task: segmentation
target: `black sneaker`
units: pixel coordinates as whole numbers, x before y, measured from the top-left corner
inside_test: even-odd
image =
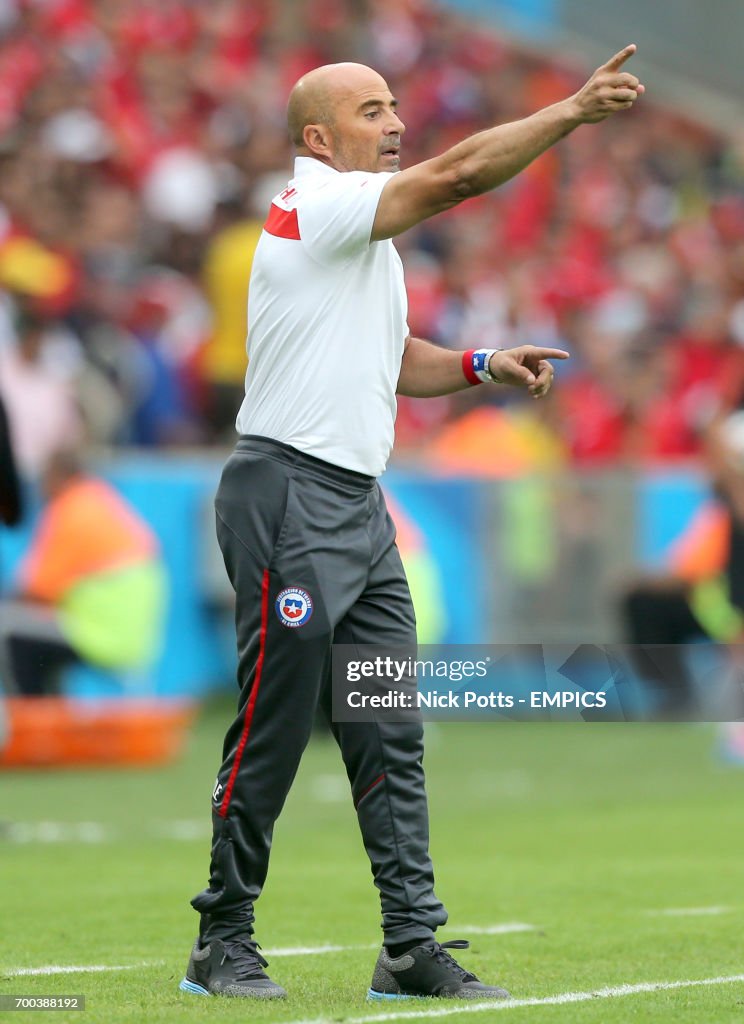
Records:
[[[285,990],[270,979],[261,969],[269,965],[259,952],[257,943],[249,940],[240,940],[224,942],[216,939],[202,946],[198,938],[194,945],[187,968],[186,975],[179,985],[181,991],[203,996],[216,995],[263,999],[284,998],[287,994]]]
[[[511,996],[503,988],[482,984],[475,975],[463,969],[446,950],[451,948],[468,949],[468,941],[456,940],[440,944],[434,942],[416,947],[397,958],[391,958],[384,946],[381,950],[367,997],[371,1000],[384,1000],[429,997],[464,999],[507,999]]]

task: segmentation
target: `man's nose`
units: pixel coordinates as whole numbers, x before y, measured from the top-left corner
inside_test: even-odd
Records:
[[[397,114],[393,111],[391,114],[391,119],[385,130],[387,134],[397,134],[402,136],[406,129],[405,125]]]

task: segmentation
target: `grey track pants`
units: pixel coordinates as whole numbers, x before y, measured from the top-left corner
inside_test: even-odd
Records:
[[[376,480],[326,463],[277,442],[250,436],[241,438],[225,467],[216,500],[218,538],[237,598],[236,617],[240,693],[238,714],[228,731],[212,803],[213,841],[209,887],[191,901],[201,916],[202,939],[252,934],[255,904],[266,878],[274,825],[295,776],[318,706],[330,717],[330,672],[332,643],[409,645],[415,641],[415,622],[409,591],[395,541],[395,531]],[[423,769],[423,735],[420,723],[330,723],[345,764],[362,834],[381,899],[385,938],[389,943],[429,938],[448,916],[433,892],[433,872],[428,850],[428,818]]]

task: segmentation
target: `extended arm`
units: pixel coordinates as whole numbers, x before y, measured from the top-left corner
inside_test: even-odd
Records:
[[[463,353],[444,349],[422,339],[408,336],[396,392],[410,397],[431,397],[449,394],[469,387],[470,383],[463,374]],[[562,350],[526,345],[495,352],[490,359],[489,371],[503,384],[526,387],[529,393],[536,398],[543,397],[551,387],[553,370],[548,358],[566,359],[570,355]]]
[[[522,120],[483,131],[459,143],[436,158],[420,163],[393,176],[382,192],[371,236],[373,241],[392,237],[435,214],[454,206],[466,199],[494,189],[517,174],[537,157],[580,124],[600,121],[616,111],[629,107],[645,90],[636,77],[619,69],[636,50],[635,44],[623,49],[595,72],[579,92]]]

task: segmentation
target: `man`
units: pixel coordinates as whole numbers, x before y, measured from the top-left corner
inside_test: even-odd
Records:
[[[554,372],[548,358],[567,358],[561,350],[533,347],[457,353],[409,336],[401,261],[389,239],[431,216],[500,185],[580,124],[595,122],[631,105],[644,87],[621,67],[636,49],[630,45],[597,70],[577,94],[526,119],[477,134],[433,159],[399,172],[403,125],[386,82],[370,68],[352,63],[319,67],[297,82],[288,101],[289,131],[297,152],[294,178],[273,202],[254,259],[249,296],[246,395],[236,423],[242,438],[226,465],[216,499],[218,537],[237,599],[240,698],[238,716],[228,731],[213,797],[213,843],[209,886],[191,901],[202,921],[181,988],[194,993],[269,998],[287,994],[261,970],[267,965],[253,939],[254,907],[266,877],[272,833],[311,731],[316,705],[329,712],[331,644],[415,644],[415,618],[391,523],[375,478],[383,472],[393,439],[396,394],[434,397],[486,381],[522,386],[536,399],[548,393]],[[364,841],[381,896],[384,940],[369,995],[374,999],[425,995],[464,998],[505,998],[505,989],[483,985],[434,940],[434,932],[448,917],[432,886],[421,724],[331,723],[344,759]]]
[[[17,599],[0,601],[0,680],[11,693],[33,697],[56,693],[59,670],[78,661],[116,672],[145,666],[152,660],[160,640],[164,606],[165,583],[158,542],[150,528],[110,485],[85,473],[74,451],[57,451],[45,468],[42,484],[46,504],[19,573]]]

